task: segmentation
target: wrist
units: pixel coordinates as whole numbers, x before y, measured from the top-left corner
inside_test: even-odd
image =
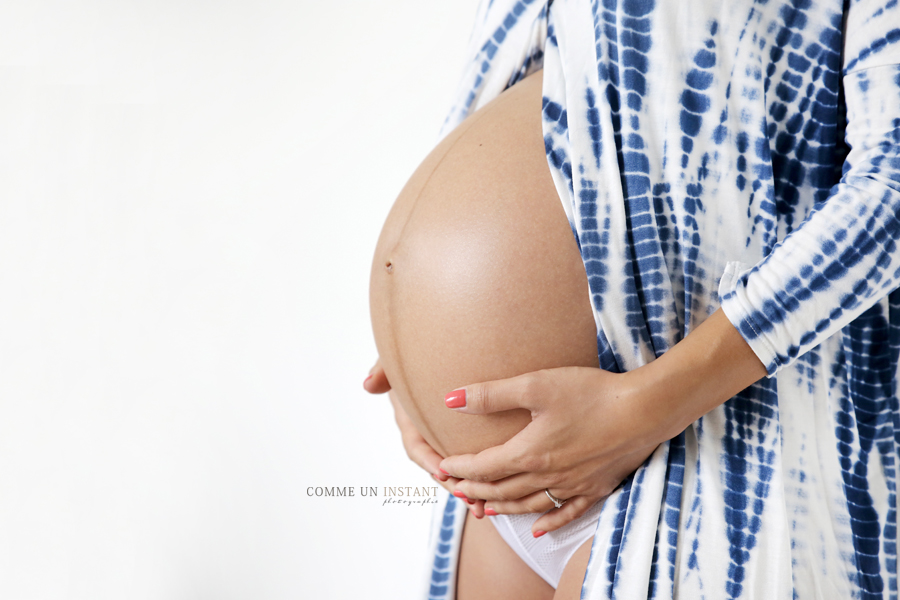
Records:
[[[703,323],[662,356],[647,365],[628,373],[640,413],[651,419],[658,443],[675,437],[692,423],[745,388],[766,375],[766,369],[740,334],[732,325],[720,308]]]

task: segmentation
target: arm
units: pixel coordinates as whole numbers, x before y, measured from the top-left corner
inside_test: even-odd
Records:
[[[654,428],[658,430],[656,444],[674,437],[703,415],[766,375],[766,368],[747,343],[730,322],[720,308],[691,333],[658,359],[625,375],[631,378],[639,404],[647,412],[641,417],[656,424]]]
[[[859,0],[848,20],[848,38],[865,45],[845,51],[847,70],[843,81],[848,112],[847,141],[851,148],[840,181],[804,222],[760,263],[723,295],[722,309],[653,363],[621,375],[576,368],[547,371],[505,381],[467,387],[467,413],[491,412],[521,406],[531,409],[534,419],[528,429],[505,445],[474,456],[451,457],[441,462],[441,467],[464,480],[457,487],[469,496],[489,499],[487,506],[501,512],[534,512],[552,508],[542,491],[549,487],[557,497],[573,499],[565,506],[541,517],[534,529],[550,531],[579,516],[594,501],[607,495],[651,454],[657,445],[765,374],[773,374],[847,324],[900,284],[900,89],[900,28],[877,32],[896,22],[897,10],[873,22],[868,0]],[[852,34],[858,22],[866,28],[868,35]]]
[[[468,497],[486,499],[485,510],[506,514],[548,511],[553,506],[542,490],[550,488],[555,496],[570,500],[560,509],[550,511],[534,523],[533,532],[556,530],[585,512],[594,502],[609,495],[625,477],[641,465],[659,444],[675,436],[692,422],[766,374],[766,369],[720,309],[662,357],[636,370],[621,374],[591,368],[573,367],[546,370],[514,378],[467,386],[464,393],[465,405],[454,409],[470,414],[483,414],[524,407],[532,411],[533,421],[509,442],[474,455],[453,456],[441,461],[440,467],[462,480],[455,487]]]
[[[900,285],[900,161],[900,17],[898,8],[879,12],[880,4],[864,0],[854,3],[846,22],[843,87],[847,110],[846,140],[851,149],[843,166],[843,176],[825,200],[759,264],[741,278],[722,300],[723,310],[772,375],[840,329]],[[814,178],[816,170],[810,163],[805,176]]]

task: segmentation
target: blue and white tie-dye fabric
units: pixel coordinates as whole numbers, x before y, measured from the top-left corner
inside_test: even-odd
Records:
[[[897,598],[897,470],[900,421],[897,391],[900,321],[900,133],[900,11],[897,0],[679,0],[483,0],[471,45],[471,62],[444,131],[532,71],[543,67],[543,130],[549,165],[581,250],[590,283],[601,366],[614,372],[636,369],[669,349],[720,306],[768,368],[769,376],[736,396],[660,448],[606,503],[599,519],[582,598],[764,598],[768,599]],[[429,596],[452,599],[458,539],[466,508],[449,496],[435,528],[435,560]]]

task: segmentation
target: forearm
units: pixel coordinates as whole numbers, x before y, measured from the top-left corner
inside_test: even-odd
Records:
[[[766,368],[720,308],[686,337],[659,358],[643,367],[626,374],[641,412],[640,416],[655,425],[652,429],[658,432],[658,442],[674,437],[694,421],[766,375]]]

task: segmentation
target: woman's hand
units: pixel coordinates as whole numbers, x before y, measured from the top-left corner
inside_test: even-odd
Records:
[[[426,471],[448,491],[453,494],[459,480],[442,472],[439,466],[443,457],[436,452],[421,435],[396,398],[393,392],[379,360],[371,370],[363,385],[364,389],[370,393],[375,394],[387,393],[395,412],[395,419],[401,434],[402,442],[408,456],[412,461]],[[484,501],[461,498],[469,504],[470,511],[479,519],[484,516]]]
[[[684,430],[689,424],[766,374],[766,369],[720,308],[692,333],[655,361],[627,373],[619,374],[583,367],[568,367],[545,370],[505,380],[471,385],[447,395],[447,407],[470,414],[483,414],[518,408],[531,409],[532,422],[506,443],[474,455],[451,456],[442,461],[439,467],[461,480],[456,488],[467,496],[486,499],[486,514],[546,512],[532,527],[533,534],[555,530],[584,514],[596,501],[606,497],[662,443]],[[545,490],[567,502],[557,510]]]
[[[513,514],[550,511],[535,522],[532,528],[533,534],[554,530],[581,516],[597,501],[606,497],[631,473],[640,466],[671,431],[662,414],[652,411],[642,400],[629,376],[586,367],[565,367],[536,372],[509,379],[468,386],[465,390],[465,406],[455,409],[468,414],[484,414],[525,407],[532,411],[532,422],[504,445],[488,449],[476,455],[462,455],[446,458],[439,466],[461,480],[455,488],[467,496],[485,499],[488,514]],[[545,490],[567,502],[560,508],[555,509]]]

